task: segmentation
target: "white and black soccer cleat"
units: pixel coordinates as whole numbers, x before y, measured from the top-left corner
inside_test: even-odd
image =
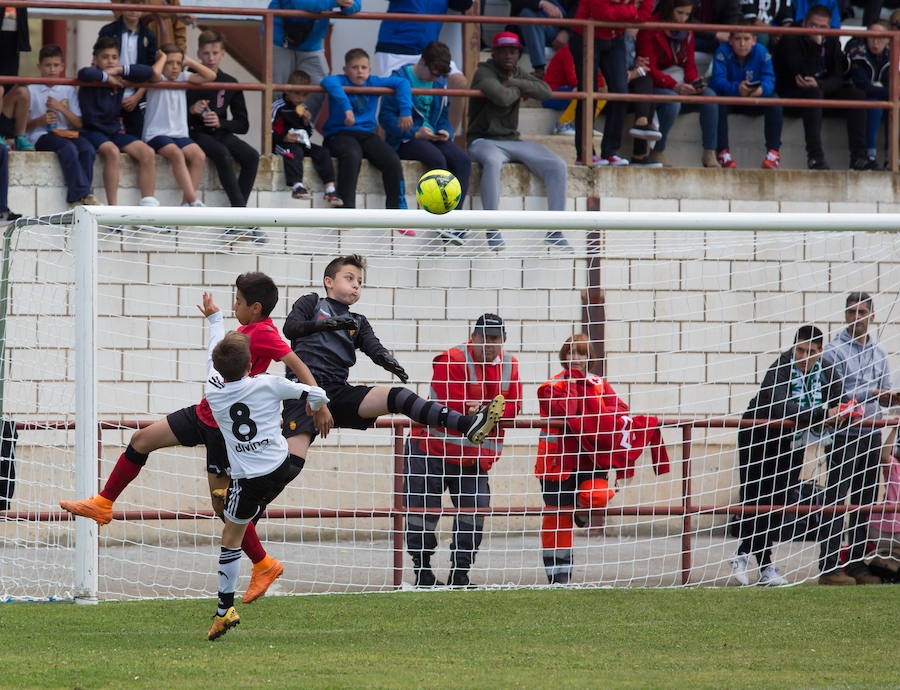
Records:
[[[473,443],[480,445],[502,417],[505,403],[505,399],[503,395],[498,395],[487,405],[483,407],[474,414],[474,421],[466,433],[466,437]]]

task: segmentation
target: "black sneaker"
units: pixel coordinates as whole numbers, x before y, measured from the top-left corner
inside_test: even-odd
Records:
[[[660,168],[664,167],[662,162],[653,160],[648,155],[641,157],[632,157],[630,164],[633,166],[649,168]]]
[[[454,568],[451,572],[448,584],[453,588],[463,588],[467,589],[472,587],[468,575],[468,569],[458,568]]]
[[[565,573],[557,573],[548,577],[549,585],[557,584],[562,585],[569,584],[570,580],[570,576],[567,572]]]
[[[875,170],[877,167],[877,162],[874,158],[862,157],[853,157],[850,162],[850,166],[851,170],[862,171]]]
[[[415,577],[414,588],[431,588],[445,586],[445,583],[438,580],[433,572],[430,568],[417,568],[415,571]]]
[[[824,158],[812,157],[808,159],[808,169],[813,170],[830,170],[830,167],[827,162]]]
[[[23,216],[8,209],[4,211],[0,211],[0,222],[7,222],[11,223],[17,220]]]
[[[498,395],[487,405],[483,407],[475,413],[473,422],[467,431],[466,436],[472,443],[481,444],[497,423],[501,418],[503,413],[505,402],[504,396]]]

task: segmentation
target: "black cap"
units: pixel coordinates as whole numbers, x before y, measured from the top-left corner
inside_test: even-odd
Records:
[[[504,323],[501,317],[495,314],[488,313],[480,316],[477,320],[472,333],[480,333],[486,336],[499,336],[505,339],[506,335]]]

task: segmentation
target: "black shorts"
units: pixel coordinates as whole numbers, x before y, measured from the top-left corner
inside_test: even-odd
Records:
[[[608,479],[608,470],[579,470],[574,472],[566,479],[561,482],[540,479],[544,503],[548,506],[578,506],[577,499],[578,488],[583,482],[595,479]]]
[[[261,515],[265,509],[301,471],[304,465],[304,459],[293,455],[288,455],[287,459],[277,468],[268,474],[257,477],[233,479],[227,491],[224,512],[229,521],[240,524],[245,524]]]
[[[14,120],[0,113],[0,136],[7,138],[13,138],[15,135],[15,124]]]
[[[372,388],[368,386],[354,386],[344,383],[322,385],[330,401],[328,406],[334,420],[334,427],[364,430],[373,426],[377,418],[365,419],[359,416],[358,411],[363,400]],[[294,400],[286,400],[283,409],[283,435],[286,439],[299,434],[307,434],[314,438],[317,434],[312,417],[306,414],[306,401]]]
[[[206,446],[207,471],[219,477],[223,477],[229,474],[230,467],[224,438],[218,428],[210,427],[199,419],[196,412],[196,405],[178,410],[168,415],[166,419],[173,433],[181,446],[190,447],[202,445]]]

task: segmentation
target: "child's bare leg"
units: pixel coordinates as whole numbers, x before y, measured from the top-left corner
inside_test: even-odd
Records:
[[[27,88],[23,86],[17,86],[12,89],[7,96],[4,105],[3,112],[6,116],[14,121],[14,136],[24,136],[27,124],[30,101],[30,94]]]
[[[212,508],[216,516],[223,517],[225,497],[230,481],[229,476],[219,477],[211,472],[207,474],[210,493]]]
[[[117,200],[119,181],[120,152],[117,146],[108,140],[107,142],[102,143],[98,150],[98,154],[102,157],[103,163],[103,179],[108,205],[117,205]]]
[[[206,160],[206,156],[202,149],[196,144],[191,144],[182,150],[190,176],[193,189],[196,197],[196,193],[199,189]]]
[[[137,430],[131,437],[130,445],[141,454],[148,454],[159,449],[181,445],[173,432],[167,419],[164,418],[157,421],[145,428]]]
[[[190,175],[185,161],[185,157],[180,148],[174,144],[170,144],[159,149],[158,153],[169,161],[171,166],[173,175],[183,193],[183,198],[182,203],[193,203],[196,199]]]
[[[140,141],[134,141],[123,148],[123,151],[129,155],[137,163],[137,179],[140,192],[142,197],[146,197],[153,196],[155,191],[155,154],[152,148],[145,143]]]
[[[287,441],[289,453],[301,458],[305,458],[312,441],[311,437],[307,434],[298,434],[288,438]]]

